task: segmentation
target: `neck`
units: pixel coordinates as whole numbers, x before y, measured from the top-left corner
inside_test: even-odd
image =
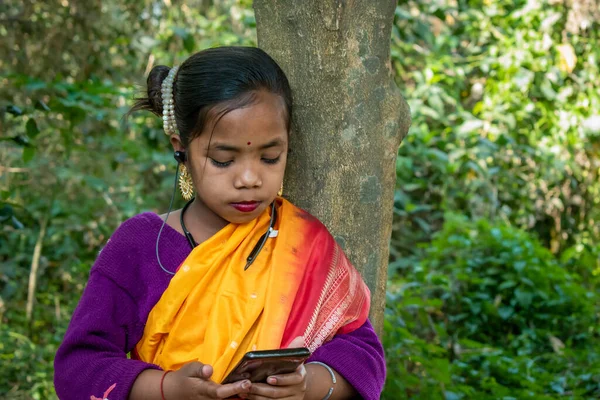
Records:
[[[230,223],[216,214],[205,205],[197,196],[187,209],[184,216],[184,221],[187,229],[192,235],[197,243],[200,243],[209,238]]]

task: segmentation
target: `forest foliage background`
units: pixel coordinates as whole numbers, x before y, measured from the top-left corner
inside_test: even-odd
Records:
[[[600,397],[600,85],[600,9],[596,0],[400,0],[396,9],[392,42],[392,62],[397,82],[412,109],[413,125],[399,152],[384,341],[389,368],[383,399],[591,399]],[[97,253],[119,223],[142,210],[163,211],[167,208],[175,165],[158,118],[140,113],[126,122],[122,118],[153,64],[179,64],[192,52],[215,45],[256,45],[254,14],[249,0],[15,1],[0,4],[0,370],[0,399],[54,399],[52,361]],[[30,286],[32,268],[37,287]]]

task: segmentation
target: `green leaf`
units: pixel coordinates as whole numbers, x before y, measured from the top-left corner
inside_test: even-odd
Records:
[[[51,110],[46,103],[41,100],[37,100],[35,104],[35,108],[39,110],[48,112],[51,111]]]
[[[10,219],[13,215],[13,209],[12,207],[8,205],[4,205],[4,206],[0,208],[0,222],[4,222]]]
[[[510,318],[513,314],[514,313],[514,309],[511,307],[506,306],[502,306],[498,308],[498,314],[502,319],[506,320]]]
[[[18,107],[14,105],[10,105],[6,107],[6,110],[7,112],[16,116],[20,116],[23,115],[23,111]]]
[[[514,293],[517,300],[522,307],[526,308],[530,306],[532,302],[533,298],[533,293],[521,290],[522,289],[517,288]]]
[[[185,48],[187,52],[193,52],[195,49],[195,40],[193,36],[189,33],[187,29],[179,27],[174,27],[173,30],[174,34],[182,39]]]
[[[40,80],[33,80],[33,79],[25,85],[25,88],[28,90],[33,91],[41,89],[45,89],[47,86],[48,85],[44,82]]]
[[[564,392],[564,388],[562,384],[558,382],[555,381],[551,383],[551,389],[560,394],[563,394]]]
[[[456,393],[449,391],[445,391],[445,400],[459,400],[463,397]]]
[[[468,134],[477,131],[483,127],[483,121],[479,120],[470,120],[466,121],[456,129],[457,134],[462,135]]]
[[[523,261],[518,261],[514,263],[514,269],[518,272],[522,272],[527,265],[527,263]]]
[[[27,121],[26,126],[26,131],[28,136],[33,139],[37,136],[40,132],[37,126],[36,121],[32,118],[31,118]]]
[[[551,83],[548,81],[544,81],[540,87],[540,89],[543,95],[549,100],[553,100],[556,98],[557,94],[553,88]]]
[[[185,48],[187,52],[192,53],[194,52],[196,46],[194,37],[191,35],[189,35],[183,39],[184,47]]]
[[[498,289],[501,290],[507,289],[515,286],[517,283],[513,281],[506,281],[499,285]]]
[[[22,158],[24,163],[28,163],[29,162],[33,159],[35,152],[35,148],[30,146],[29,147],[25,147],[23,150],[23,154]]]
[[[88,175],[83,178],[83,179],[90,187],[98,191],[102,191],[106,190],[106,184],[103,180],[93,176],[89,175]]]
[[[18,135],[8,138],[8,139],[13,141],[17,144],[21,146],[27,147],[31,146],[29,139],[27,136]]]

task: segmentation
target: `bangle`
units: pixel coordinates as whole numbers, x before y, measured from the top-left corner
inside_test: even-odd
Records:
[[[160,384],[160,388],[161,396],[162,400],[166,400],[164,393],[163,387],[164,381],[165,378],[168,373],[173,372],[169,370],[166,370],[163,374],[161,378]]]
[[[337,384],[335,375],[333,371],[327,364],[317,361],[313,361],[305,364],[315,364],[320,365],[327,369],[331,376],[333,385]],[[332,386],[329,390],[325,397],[321,400],[327,400],[331,397],[334,390],[334,386]]]

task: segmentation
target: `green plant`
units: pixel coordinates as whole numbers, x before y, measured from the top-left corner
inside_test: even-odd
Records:
[[[425,256],[420,263],[402,270],[403,278],[393,283],[386,318],[386,351],[391,368],[386,389],[388,399],[400,389],[410,398],[506,398],[551,398],[558,394],[573,394],[574,398],[591,398],[600,394],[600,347],[597,310],[598,294],[585,288],[580,279],[557,261],[553,255],[529,234],[503,223],[491,223],[485,220],[473,222],[462,216],[446,215],[444,227],[424,250]]]
[[[561,2],[503,1],[399,1],[392,38],[392,59],[397,81],[411,106],[413,125],[398,154],[394,226],[392,234],[385,339],[389,370],[384,398],[474,398],[594,398],[598,396],[598,332],[596,328],[600,307],[597,297],[599,268],[600,212],[600,97],[594,85],[599,73],[598,18],[592,18],[586,29],[572,9]]]

